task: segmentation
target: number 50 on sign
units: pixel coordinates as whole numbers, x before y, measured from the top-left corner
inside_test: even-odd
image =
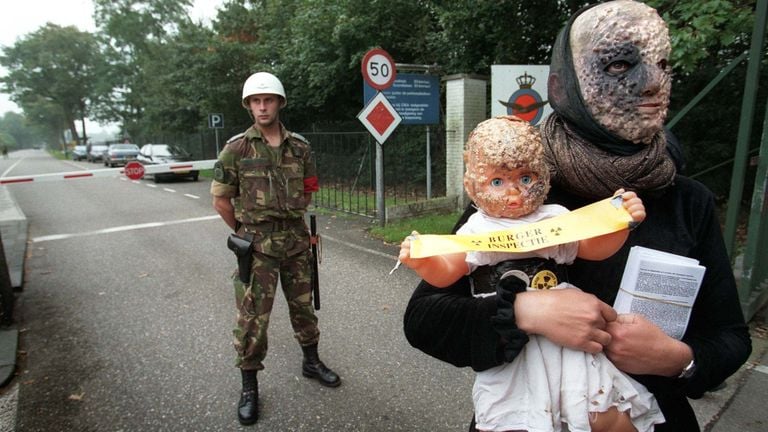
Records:
[[[361,64],[362,74],[366,82],[372,87],[378,90],[383,90],[388,88],[395,82],[396,72],[395,64],[391,56],[384,49],[376,48],[367,52],[364,57]]]

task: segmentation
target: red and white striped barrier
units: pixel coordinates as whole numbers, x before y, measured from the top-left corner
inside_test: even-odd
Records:
[[[28,176],[20,176],[4,177],[0,178],[0,185],[48,181],[55,181],[99,177],[117,177],[124,174],[124,168],[108,168],[84,171],[75,171],[34,175]],[[207,169],[212,169],[217,159],[210,160],[194,161],[178,163],[144,165],[145,174],[150,174],[172,172]]]

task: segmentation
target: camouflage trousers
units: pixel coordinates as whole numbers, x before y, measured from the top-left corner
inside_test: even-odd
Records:
[[[291,324],[296,338],[301,346],[316,344],[319,338],[318,320],[312,306],[310,251],[308,250],[290,257],[276,258],[255,251],[250,286],[243,284],[238,277],[236,271],[233,278],[237,311],[237,323],[233,332],[235,349],[237,353],[236,366],[246,370],[264,370],[263,360],[266,356],[268,347],[267,329],[276,294],[276,288],[279,280],[288,305]]]

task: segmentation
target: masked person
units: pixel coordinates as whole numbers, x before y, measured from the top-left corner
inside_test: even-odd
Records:
[[[554,111],[540,130],[552,179],[548,201],[574,210],[621,188],[636,191],[645,205],[647,217],[614,256],[602,261],[575,260],[568,268],[568,281],[579,288],[514,293],[497,283],[495,297],[472,298],[468,277],[442,289],[422,282],[414,292],[404,315],[404,331],[410,343],[427,354],[456,365],[485,370],[514,360],[520,350],[518,341],[528,334],[541,335],[559,345],[590,353],[604,352],[614,365],[647,387],[655,397],[667,422],[655,426],[656,431],[699,431],[699,426],[687,398],[698,398],[739,369],[751,352],[750,336],[743,317],[733,275],[723,241],[712,194],[704,186],[677,173],[668,149],[663,128],[670,97],[669,37],[665,23],[652,8],[636,1],[618,0],[588,7],[574,14],[554,44],[548,85],[549,99]],[[632,314],[618,316],[610,305],[615,300],[629,249],[637,245],[694,258],[707,269],[682,340],[671,338],[643,316]],[[460,226],[474,210],[470,207],[459,222]]]
[[[263,361],[267,353],[267,330],[279,280],[288,304],[290,319],[296,338],[303,351],[302,375],[316,379],[323,385],[334,388],[341,384],[340,377],[320,361],[318,355],[319,328],[312,304],[309,232],[303,218],[313,193],[318,190],[316,168],[309,143],[301,136],[286,130],[279,118],[280,111],[287,104],[283,85],[274,75],[258,71],[244,82],[241,104],[252,114],[254,125],[228,142],[220,154],[214,168],[214,179],[211,186],[214,207],[226,224],[239,234],[252,238],[252,260],[249,283],[243,283],[237,273],[233,276],[237,312],[237,324],[234,330],[234,344],[237,355],[236,365],[241,369],[242,390],[238,408],[238,418],[241,424],[253,424],[258,418],[258,390],[257,371],[264,369]]]
[[[561,347],[540,336],[533,335],[520,340],[521,353],[511,362],[476,373],[473,396],[478,430],[486,431],[533,430],[541,432],[558,430],[566,423],[569,431],[617,432],[652,431],[653,425],[664,421],[655,400],[645,387],[615,368],[603,353],[592,354]],[[464,179],[465,190],[478,209],[456,234],[473,234],[501,231],[568,213],[568,209],[556,204],[543,204],[549,189],[549,173],[538,131],[526,122],[510,115],[483,121],[469,135],[464,155],[466,167]],[[414,258],[410,254],[411,236],[402,242],[399,259],[434,287],[449,286],[465,275],[471,275],[475,291],[487,292],[484,286],[498,282],[517,292],[528,290],[566,287],[563,265],[572,263],[576,257],[598,260],[611,256],[622,246],[628,235],[628,228],[613,233],[525,252],[500,252],[478,251]],[[620,190],[616,192],[636,226],[645,218],[644,206],[636,194]]]

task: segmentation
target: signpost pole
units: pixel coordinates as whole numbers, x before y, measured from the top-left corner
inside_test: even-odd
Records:
[[[386,223],[384,196],[384,174],[383,155],[382,144],[377,141],[376,144],[376,155],[375,159],[376,171],[376,209],[379,220],[380,226],[384,227]]]
[[[218,158],[220,150],[219,149],[219,138],[218,129],[223,128],[224,126],[224,119],[223,114],[217,113],[211,113],[208,117],[209,128],[213,128],[215,132],[216,156]]]
[[[428,124],[426,127],[426,176],[427,200],[431,199],[432,195],[431,180],[431,160],[430,137],[430,128]]]
[[[376,139],[376,209],[381,227],[385,226],[386,220],[386,208],[385,204],[383,151],[382,144],[402,120],[401,116],[397,112],[391,105],[387,99],[380,91],[387,89],[394,83],[397,74],[394,62],[389,54],[381,48],[375,48],[366,53],[361,63],[361,71],[365,82],[379,91],[358,115],[358,118]]]
[[[216,158],[218,158],[219,154],[219,139],[218,128],[215,129],[215,133],[216,151]]]

